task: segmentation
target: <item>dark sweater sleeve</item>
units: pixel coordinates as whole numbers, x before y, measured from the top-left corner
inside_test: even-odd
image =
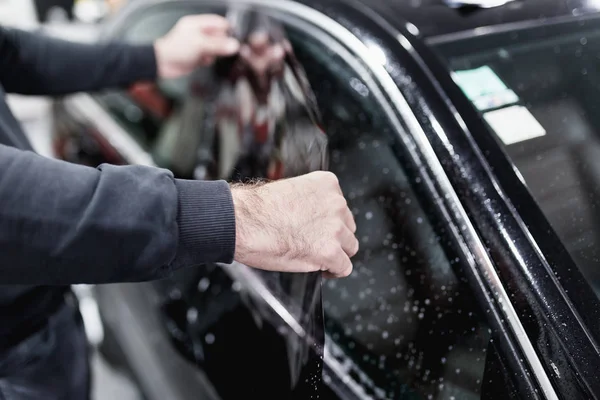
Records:
[[[76,43],[47,36],[42,34],[0,27],[0,82],[7,92],[35,95],[61,95],[75,92],[94,91],[106,88],[127,86],[137,81],[154,80],[158,72],[153,45],[133,45],[121,43],[89,44]]]
[[[44,285],[140,281],[163,278],[176,269],[211,262],[232,262],[235,246],[235,217],[229,185],[223,181],[209,182],[176,180],[169,171],[151,167],[103,165],[96,169],[50,159],[35,154],[0,145],[0,283],[5,284],[25,284]]]

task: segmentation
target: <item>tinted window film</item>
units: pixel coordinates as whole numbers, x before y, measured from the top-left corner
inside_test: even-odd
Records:
[[[322,112],[331,151],[330,168],[338,177],[356,218],[361,248],[354,260],[355,270],[349,278],[324,283],[325,323],[332,355],[346,367],[345,372],[358,382],[366,394],[374,398],[462,399],[479,398],[490,333],[469,290],[454,274],[453,263],[460,261],[448,257],[440,243],[445,240],[434,227],[413,188],[421,182],[406,172],[396,153],[396,135],[384,112],[359,76],[336,54],[301,36],[290,33],[297,55],[307,71]]]
[[[596,19],[587,21],[545,26],[440,45],[437,50],[445,57],[454,73],[454,79],[479,111],[517,166],[531,192],[576,263],[597,293],[600,289],[600,271],[598,267],[600,238],[599,222],[600,186],[600,116],[598,102],[600,98],[600,75],[597,68],[600,51],[600,22]]]

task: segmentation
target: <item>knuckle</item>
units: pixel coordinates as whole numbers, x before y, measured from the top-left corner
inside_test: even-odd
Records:
[[[333,199],[333,204],[338,211],[344,211],[346,210],[348,206],[347,201],[343,196],[339,195],[336,194],[334,201]]]
[[[332,172],[330,171],[316,171],[312,173],[315,177],[329,184],[335,184],[339,183],[337,176]]]
[[[331,182],[332,185],[339,186],[339,180],[337,176],[333,173],[329,171],[326,172],[327,179]]]
[[[341,211],[346,211],[348,208],[348,201],[343,197],[345,196],[337,196],[336,202],[338,207],[340,210]]]
[[[338,253],[337,249],[337,245],[334,241],[326,246],[323,252],[323,255],[325,259],[329,262],[335,261],[337,258]]]
[[[333,227],[334,238],[338,239],[342,237],[343,237],[346,232],[346,228],[344,224],[340,221],[338,221]]]

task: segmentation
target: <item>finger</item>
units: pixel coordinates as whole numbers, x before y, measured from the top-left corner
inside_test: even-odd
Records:
[[[195,15],[184,17],[186,18],[186,22],[197,27],[201,32],[214,34],[220,32],[226,33],[230,28],[230,24],[228,20],[222,16],[214,14],[202,14],[200,15]]]
[[[229,37],[224,36],[218,37],[211,37],[205,36],[201,38],[202,42],[203,57],[219,57],[230,56],[235,54],[239,51],[240,47],[240,43],[236,39]]]
[[[323,271],[333,278],[342,278],[350,275],[352,271],[353,267],[352,263],[349,257],[340,249],[339,255],[336,258],[336,262],[328,268]]]
[[[348,257],[353,257],[358,252],[359,248],[359,244],[358,240],[354,234],[348,229],[344,229],[341,233],[339,238],[341,246],[343,250]]]
[[[354,216],[351,211],[348,207],[345,208],[343,217],[344,223],[353,234],[357,232],[357,227],[356,222]]]

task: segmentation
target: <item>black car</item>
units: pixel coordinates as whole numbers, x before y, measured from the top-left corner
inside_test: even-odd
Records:
[[[242,266],[207,266],[158,283],[96,287],[96,293],[108,336],[105,351],[129,369],[149,399],[193,399],[286,398],[290,386],[314,385],[317,389],[303,398],[342,399],[587,399],[600,397],[600,256],[597,244],[600,239],[600,136],[595,127],[600,87],[600,5],[593,1],[515,0],[491,9],[439,0],[391,1],[244,0],[231,3],[251,6],[281,23],[314,93],[329,142],[330,169],[336,173],[357,221],[361,250],[354,260],[355,272],[348,278],[322,284],[325,348],[318,349],[319,338],[304,329],[307,323],[320,325],[318,306],[307,321],[296,306],[312,295],[276,285]],[[162,82],[151,88],[76,95],[55,102],[55,151],[61,159],[94,166],[102,163],[159,165],[191,179],[201,159],[194,146],[164,147],[165,137],[177,137],[177,114],[165,113],[168,104],[189,107],[189,82]],[[146,43],[167,32],[182,15],[206,12],[226,13],[229,5],[217,0],[132,2],[104,26],[103,38]],[[307,370],[320,371],[323,352],[322,381]]]

